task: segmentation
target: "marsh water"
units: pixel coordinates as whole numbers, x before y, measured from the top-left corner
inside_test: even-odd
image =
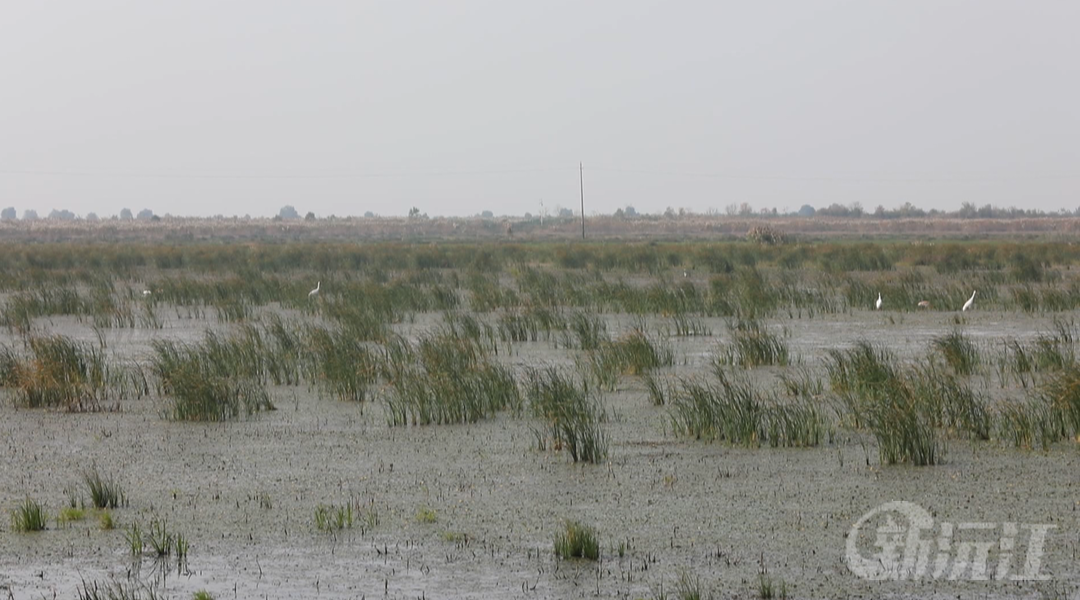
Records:
[[[390,427],[378,391],[368,403],[345,403],[306,386],[271,388],[276,410],[227,423],[184,423],[162,418],[167,398],[126,399],[114,410],[86,413],[17,409],[9,399],[0,406],[4,464],[0,474],[0,505],[7,511],[29,496],[40,500],[56,516],[88,467],[114,474],[126,492],[127,506],[113,511],[114,529],[104,530],[92,516],[33,534],[0,531],[0,594],[16,598],[73,598],[84,583],[116,581],[154,588],[160,597],[188,598],[201,589],[218,598],[678,598],[681,584],[719,598],[761,596],[763,581],[773,582],[775,597],[957,598],[1076,597],[1080,585],[1080,447],[1072,440],[1044,450],[1017,449],[1004,442],[948,437],[945,464],[926,467],[881,465],[872,436],[840,426],[820,447],[794,449],[734,447],[676,436],[671,432],[669,407],[653,405],[640,378],[623,377],[616,391],[602,394],[611,458],[603,464],[573,464],[565,452],[538,449],[533,418],[509,414],[468,425]],[[1036,582],[971,576],[872,581],[853,574],[846,552],[848,536],[859,517],[889,501],[909,501],[927,510],[939,523],[1051,524]],[[773,318],[766,322],[786,336],[796,363],[820,375],[826,352],[865,339],[890,348],[904,361],[925,353],[932,338],[959,327],[989,356],[1006,340],[1026,341],[1052,327],[1051,318],[976,310],[968,313],[863,311],[810,318]],[[161,330],[116,329],[106,331],[109,353],[130,358],[146,357],[152,338],[199,340],[205,327],[227,328],[215,322],[167,318]],[[160,520],[191,542],[187,561],[133,559],[125,536],[131,524]],[[712,335],[666,338],[677,356],[670,376],[708,376],[718,344],[728,336],[724,319],[705,319]],[[599,533],[601,560],[559,560],[552,541],[568,519],[592,525]],[[501,348],[497,359],[517,367],[574,364],[574,352],[540,340]],[[319,505],[357,507],[357,524],[332,533],[317,530],[313,515]],[[37,325],[85,341],[96,341],[95,333],[80,323],[58,318]],[[1025,393],[1002,387],[989,375],[972,383],[997,401]],[[413,337],[437,325],[441,316],[429,313],[396,328]],[[604,315],[613,335],[640,324],[637,316]],[[778,366],[748,372],[763,387],[777,385]],[[666,320],[656,317],[647,326],[662,331]]]

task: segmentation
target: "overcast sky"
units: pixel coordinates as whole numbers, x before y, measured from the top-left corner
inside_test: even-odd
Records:
[[[682,207],[702,212],[740,202],[781,210],[838,203],[956,209],[964,202],[1053,210],[1080,207],[1080,3],[1071,0],[723,1],[438,0],[434,1],[231,1],[10,0],[0,10],[0,206],[106,215],[149,208],[158,214],[272,216],[286,203],[318,215],[404,215],[412,205],[431,215],[516,214],[578,205],[578,164],[583,162],[586,212],[608,213],[630,204],[642,213]]]

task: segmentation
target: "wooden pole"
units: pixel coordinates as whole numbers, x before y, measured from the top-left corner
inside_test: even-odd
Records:
[[[580,187],[581,209],[582,238],[584,240],[586,236],[585,229],[585,211],[584,206],[583,183],[583,165],[579,161],[579,183]]]

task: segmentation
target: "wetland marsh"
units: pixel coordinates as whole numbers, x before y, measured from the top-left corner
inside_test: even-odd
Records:
[[[1080,251],[1063,242],[1018,242],[714,244],[193,244],[188,246],[47,244],[6,248],[0,259],[0,426],[5,462],[0,475],[0,508],[17,516],[29,500],[45,511],[44,531],[32,531],[16,516],[0,533],[0,590],[12,597],[191,597],[202,590],[217,598],[615,598],[756,597],[1071,598],[1080,588],[1080,367],[1077,362]],[[892,500],[916,503],[942,523],[1051,524],[1036,582],[969,576],[870,581],[849,569],[846,539],[861,516]],[[594,532],[598,558],[559,558],[554,547],[574,523]],[[113,484],[114,507],[97,508],[102,489]],[[959,311],[972,290],[979,290],[973,311]]]

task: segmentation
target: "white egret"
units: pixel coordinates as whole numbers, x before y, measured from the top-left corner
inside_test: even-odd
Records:
[[[876,310],[880,310],[882,307],[883,302],[882,299],[880,292],[876,301],[875,306]]]
[[[971,298],[962,306],[962,311],[966,311],[973,308],[976,291],[973,291]]]
[[[317,296],[320,290],[321,286],[321,281],[319,281],[316,288],[315,288],[309,292],[309,298],[311,298]]]
[[[918,302],[917,306],[921,308],[929,308],[932,306],[931,305],[930,301],[924,300],[919,302]]]

